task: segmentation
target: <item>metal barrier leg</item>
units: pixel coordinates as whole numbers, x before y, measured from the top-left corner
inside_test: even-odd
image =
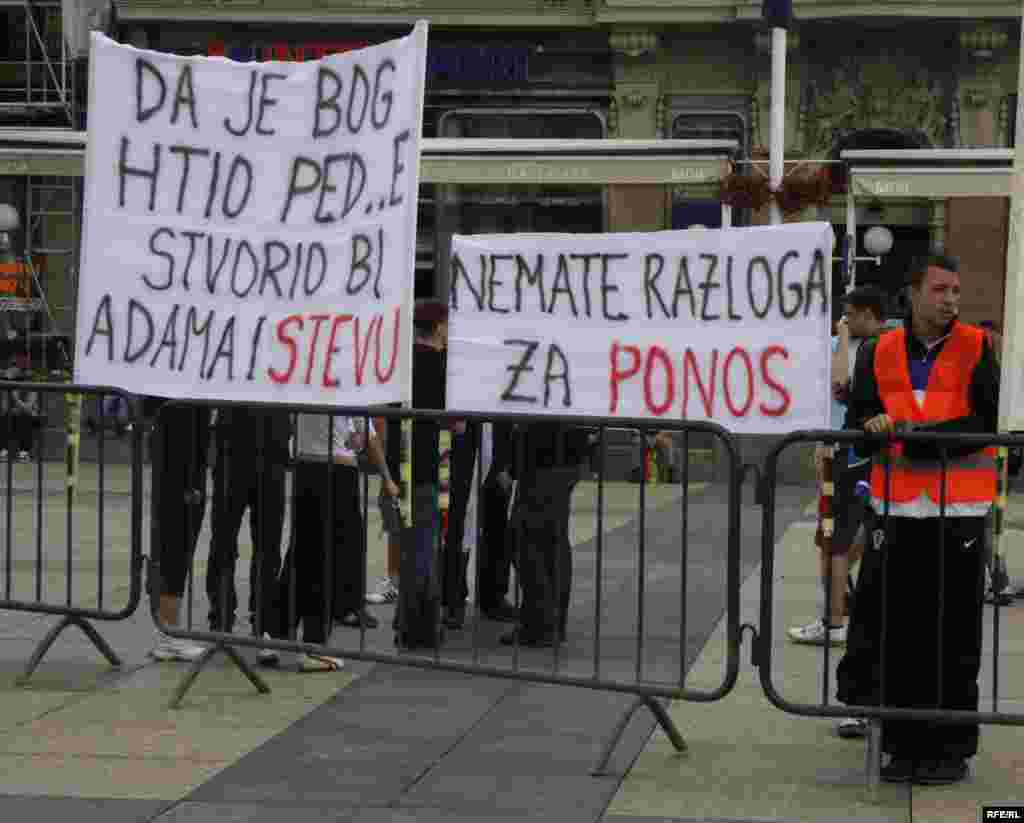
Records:
[[[674,723],[662,704],[657,699],[647,696],[636,698],[633,703],[617,724],[607,740],[597,763],[591,771],[592,776],[605,776],[607,765],[613,753],[633,716],[644,705],[650,709],[658,724],[669,738],[677,752],[682,753],[688,751],[688,747]]]
[[[219,652],[223,652],[240,670],[261,694],[268,694],[271,690],[266,683],[249,664],[232,646],[223,643],[219,643],[206,649],[205,653],[193,663],[173,694],[168,708],[179,708],[186,693],[208,662]]]
[[[684,753],[689,750],[685,741],[665,708],[659,700],[649,696],[644,698],[644,702],[651,711],[658,723],[669,739],[678,753]]]
[[[32,676],[47,652],[62,632],[70,626],[77,626],[93,644],[107,659],[112,667],[121,667],[122,661],[92,624],[82,618],[75,616],[65,616],[50,630],[33,651],[24,671],[16,680],[17,685],[24,685]]]
[[[871,719],[869,723],[868,738],[866,750],[866,767],[867,783],[872,800],[877,800],[880,785],[882,726],[881,720]]]

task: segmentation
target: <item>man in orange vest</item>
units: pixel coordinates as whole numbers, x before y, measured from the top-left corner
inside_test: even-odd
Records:
[[[847,652],[838,669],[838,698],[846,704],[974,711],[978,709],[985,521],[997,493],[994,449],[947,445],[945,474],[937,441],[884,443],[874,440],[857,445],[858,453],[873,456],[868,541],[851,616]],[[908,292],[910,308],[904,327],[887,332],[859,352],[850,402],[851,424],[869,433],[895,435],[907,432],[993,433],[997,430],[999,377],[995,354],[983,329],[959,322],[960,280],[955,261],[935,255],[919,263],[911,273]],[[881,775],[886,781],[925,784],[954,783],[967,776],[967,760],[977,753],[979,729],[976,723],[946,724],[901,720],[883,722],[883,750],[891,756]]]

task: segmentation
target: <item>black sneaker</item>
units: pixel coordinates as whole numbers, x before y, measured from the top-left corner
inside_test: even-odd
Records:
[[[520,647],[533,648],[551,648],[555,646],[556,638],[554,632],[541,634],[527,633],[517,630],[505,634],[500,637],[500,644],[507,646],[513,646],[518,644]]]
[[[459,606],[447,607],[445,611],[444,624],[447,628],[454,630],[463,630],[465,622],[466,606],[463,604]]]
[[[486,620],[497,622],[517,622],[519,615],[519,610],[513,605],[506,600],[497,605],[490,607],[481,607],[481,613]]]
[[[915,765],[914,761],[908,758],[894,758],[890,759],[889,763],[881,769],[881,779],[886,782],[893,783],[909,783],[914,776],[915,772]]]
[[[945,785],[959,782],[966,778],[968,771],[967,762],[961,758],[944,758],[932,760],[925,760],[918,763],[913,775],[913,783],[921,785]]]
[[[867,720],[863,718],[845,718],[837,725],[837,732],[838,736],[844,739],[852,739],[867,738],[869,731],[869,724]]]
[[[379,621],[365,610],[358,611],[352,610],[344,614],[338,622],[345,627],[352,628],[374,629],[378,627]]]
[[[1014,603],[1015,595],[1011,590],[1007,589],[997,592],[990,589],[985,592],[984,603],[994,605],[1006,606]]]
[[[209,618],[209,631],[213,633],[219,633],[232,634],[234,629],[234,618],[231,618],[226,624],[217,617],[212,615]]]

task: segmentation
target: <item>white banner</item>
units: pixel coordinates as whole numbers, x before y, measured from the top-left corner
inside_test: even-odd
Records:
[[[832,226],[824,222],[724,230],[592,235],[498,235],[454,237],[447,398],[449,409],[711,421],[739,433],[779,433],[801,428],[829,427]]]
[[[184,57],[140,50],[93,35],[82,268],[79,282],[76,381],[164,397],[361,405],[409,400],[419,156],[427,39],[427,24],[420,22],[409,36],[377,46],[306,63],[236,63],[223,58]]]

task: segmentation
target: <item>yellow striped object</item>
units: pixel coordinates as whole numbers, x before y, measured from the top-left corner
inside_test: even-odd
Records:
[[[401,509],[406,522],[412,523],[412,499],[413,481],[412,458],[412,439],[413,421],[406,419],[401,422],[402,450],[402,460],[400,468],[401,502]],[[450,499],[450,467],[452,436],[450,430],[441,428],[439,442],[439,509],[443,512],[448,510]]]

